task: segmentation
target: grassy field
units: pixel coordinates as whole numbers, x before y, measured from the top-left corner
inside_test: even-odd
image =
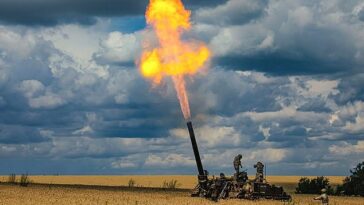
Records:
[[[78,188],[56,187],[39,186],[33,185],[25,187],[6,185],[0,185],[0,204],[9,205],[173,205],[191,205],[195,204],[204,205],[217,204],[208,200],[199,198],[193,198],[189,197],[189,193],[184,191],[165,191],[149,190],[138,191],[138,189],[128,190],[118,190]],[[261,200],[256,201],[238,200],[220,200],[218,204],[239,205],[281,205],[285,203],[279,201]],[[330,204],[335,205],[364,205],[364,198],[346,197],[330,197]],[[311,195],[293,195],[293,204],[300,205],[319,205],[320,203],[312,200],[313,196]]]
[[[191,189],[195,186],[197,181],[196,176],[188,175],[166,175],[160,176],[156,175],[134,176],[59,176],[53,175],[55,176],[30,176],[30,178],[34,183],[53,184],[70,184],[91,185],[114,186],[127,186],[130,179],[133,179],[136,183],[137,186],[148,187],[161,187],[164,181],[177,180],[179,184],[178,188]],[[285,186],[289,189],[292,189],[292,185],[294,188],[301,177],[299,176],[266,176],[269,183]],[[340,184],[345,177],[341,176],[329,176],[330,183],[334,185]],[[1,182],[6,182],[8,177],[9,176],[1,176],[0,179]],[[252,176],[248,178],[255,178]]]
[[[178,180],[181,184],[181,188],[192,188],[196,180],[194,176],[30,176],[31,180],[38,183],[48,184],[50,185],[42,185],[32,184],[28,187],[22,187],[15,185],[0,184],[0,205],[92,205],[168,205],[172,204],[181,205],[191,205],[196,204],[207,205],[215,203],[205,199],[189,197],[189,191],[179,190],[144,189],[137,188],[129,189],[113,187],[108,188],[108,186],[125,186],[132,177],[136,182],[138,186],[149,187],[161,187],[163,181]],[[245,205],[279,205],[284,203],[279,201],[261,200],[256,201],[238,200],[222,200],[217,203],[222,204],[236,205],[240,204]],[[330,197],[330,205],[364,205],[364,198],[350,197]],[[293,204],[300,205],[319,205],[320,203],[311,199],[315,196],[309,195],[293,195]],[[286,187],[295,183],[301,177],[269,177],[268,179],[271,183],[280,184]],[[73,184],[96,185],[105,185],[103,186],[87,187],[51,185],[53,184]],[[340,183],[343,177],[330,177],[331,183]],[[0,178],[2,182],[6,181],[7,177],[5,176]]]

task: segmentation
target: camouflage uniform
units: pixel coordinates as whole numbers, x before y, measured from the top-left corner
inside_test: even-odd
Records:
[[[322,189],[321,192],[322,194],[319,196],[314,198],[314,200],[321,200],[322,205],[329,205],[329,199],[327,194],[326,193],[326,189]]]
[[[258,163],[254,165],[254,168],[256,168],[256,179],[254,180],[261,182],[265,181],[264,180],[264,164],[260,162],[256,162]]]
[[[242,166],[241,162],[242,156],[240,153],[239,155],[238,155],[235,157],[233,162],[234,168],[237,174],[239,173],[240,166],[241,168]]]

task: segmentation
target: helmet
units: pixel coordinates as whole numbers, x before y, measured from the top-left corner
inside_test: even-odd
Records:
[[[224,178],[225,176],[225,174],[224,173],[220,173],[220,177]]]
[[[326,189],[321,189],[321,193],[326,193]]]
[[[242,158],[242,155],[240,154],[238,154],[238,158]]]

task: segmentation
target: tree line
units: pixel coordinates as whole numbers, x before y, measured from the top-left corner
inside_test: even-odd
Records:
[[[296,188],[296,193],[303,194],[319,194],[321,189],[325,188],[328,194],[335,195],[363,196],[364,196],[364,162],[360,162],[355,168],[350,170],[351,175],[344,179],[343,184],[338,185],[334,189],[330,184],[328,178],[322,176],[311,179],[304,177],[300,179]]]

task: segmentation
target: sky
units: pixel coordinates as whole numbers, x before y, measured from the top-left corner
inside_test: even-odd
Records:
[[[148,0],[0,0],[0,174],[18,173],[47,174],[197,174],[196,167],[187,130],[171,80],[165,78],[161,86],[153,87],[149,81],[141,76],[135,63],[140,58],[143,38],[152,32],[145,22],[144,14]],[[204,167],[212,173],[224,172],[229,175],[233,172],[232,160],[235,155],[243,154],[243,166],[250,174],[254,174],[253,164],[258,161],[265,162],[269,175],[348,175],[350,169],[363,160],[364,152],[364,2],[360,0],[205,0],[198,1],[185,0],[185,7],[191,10],[192,29],[184,37],[206,42],[212,53],[207,72],[186,79],[189,95],[193,122]]]

